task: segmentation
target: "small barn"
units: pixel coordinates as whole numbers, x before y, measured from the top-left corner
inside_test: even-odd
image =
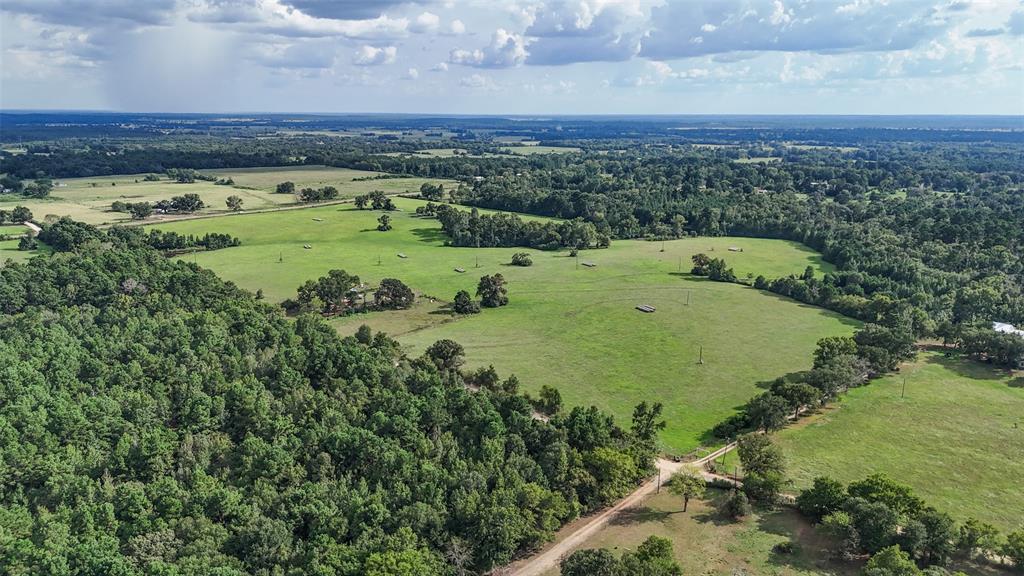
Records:
[[[652,313],[656,311],[656,307],[646,304],[636,305],[636,309],[642,312],[647,313]]]
[[[465,269],[460,267],[455,267],[454,270],[459,273],[465,273]]]
[[[404,259],[407,258],[407,257],[408,256],[403,253],[399,253],[398,252],[397,257]]]
[[[590,267],[591,268],[596,267],[596,263],[588,261],[581,262],[581,264],[586,267]]]

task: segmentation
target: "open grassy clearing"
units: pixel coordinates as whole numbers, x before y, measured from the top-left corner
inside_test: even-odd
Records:
[[[22,251],[18,249],[19,240],[0,240],[0,266],[7,260],[18,262],[24,261],[36,255],[50,253],[51,249],[44,245],[40,244],[38,249],[33,251]]]
[[[709,490],[707,499],[690,500],[687,512],[683,513],[681,499],[664,491],[647,499],[642,504],[619,515],[587,541],[583,548],[610,548],[617,554],[629,549],[634,549],[649,536],[656,535],[672,541],[675,554],[684,574],[732,576],[738,574],[761,576],[829,575],[842,576],[860,574],[861,562],[840,562],[832,559],[828,549],[834,544],[793,510],[788,508],[758,512],[739,522],[734,522],[717,513],[720,502],[728,493],[720,490]],[[955,562],[947,568],[972,574],[993,576],[1006,573],[992,567],[960,562]],[[793,554],[776,553],[774,546],[788,541],[794,545]],[[558,576],[559,571],[553,568],[543,576]]]
[[[0,226],[0,236],[17,235],[23,235],[30,230],[25,226],[21,224],[5,224]]]
[[[808,486],[815,476],[828,475],[847,482],[879,471],[910,485],[933,506],[948,512],[961,521],[973,516],[1008,530],[1024,527],[1024,490],[1020,487],[1024,472],[1024,377],[1012,375],[975,362],[928,351],[898,373],[849,392],[835,407],[776,435],[787,456],[796,489]],[[904,376],[906,380],[906,396],[901,398]]]
[[[710,490],[706,499],[691,500],[686,513],[682,512],[682,500],[664,490],[636,507],[625,511],[587,541],[583,548],[608,548],[619,554],[628,549],[633,550],[652,534],[671,540],[675,554],[684,574],[719,575],[725,576],[739,574],[786,576],[821,574],[842,576],[859,574],[860,564],[836,562],[830,559],[828,549],[830,542],[815,531],[812,526],[789,508],[755,514],[739,522],[734,522],[718,514],[718,502],[726,497],[726,491]],[[773,551],[774,545],[790,541],[795,545],[794,554],[780,554]],[[544,576],[558,576],[560,570],[552,569]]]
[[[747,238],[694,238],[663,243],[636,241],[615,241],[611,249],[583,252],[579,261],[594,261],[596,268],[580,266],[565,253],[531,251],[535,265],[526,268],[507,265],[515,248],[444,248],[444,237],[436,220],[417,218],[411,213],[420,202],[399,198],[391,232],[375,231],[377,212],[338,206],[161,224],[160,228],[184,233],[227,232],[242,238],[242,247],[185,256],[250,290],[262,289],[271,302],[293,297],[298,284],[340,267],[373,283],[387,276],[402,279],[418,293],[449,302],[459,288],[474,292],[480,275],[500,272],[509,280],[510,306],[454,321],[443,311],[420,307],[406,313],[364,314],[333,320],[342,332],[353,332],[362,322],[396,335],[412,354],[440,338],[452,338],[464,344],[471,367],[492,364],[503,374],[517,373],[526,389],[535,392],[544,384],[559,386],[567,405],[598,404],[627,423],[634,405],[642,400],[664,401],[669,426],[661,438],[670,451],[685,452],[700,444],[703,433],[759,391],[756,383],[808,367],[815,342],[822,336],[852,333],[855,323],[838,315],[746,287],[691,278],[687,273],[693,253],[708,252],[727,259],[741,276],[759,273],[771,277],[800,272],[807,266],[830,270],[817,253],[795,243]],[[633,307],[650,303],[659,311],[643,315]],[[701,346],[706,364],[697,364]],[[743,252],[729,252],[729,246],[743,247]]]
[[[19,204],[28,207],[39,221],[48,215],[65,216],[96,225],[111,224],[130,220],[129,215],[110,211],[110,204],[117,200],[128,202],[156,201],[187,193],[198,193],[207,206],[201,213],[227,213],[225,202],[228,196],[235,195],[242,197],[246,210],[263,209],[295,204],[294,195],[273,193],[277,184],[286,181],[294,182],[297,188],[331,186],[338,188],[340,198],[349,198],[375,190],[391,193],[417,191],[424,181],[442,182],[450,186],[456,184],[451,181],[416,178],[394,178],[355,181],[356,178],[372,177],[381,173],[320,166],[301,166],[214,170],[205,170],[200,172],[220,178],[233,178],[235,186],[219,185],[205,181],[183,184],[170,181],[165,177],[158,182],[143,182],[143,174],[68,179],[60,180],[49,197],[42,199],[30,199],[7,195],[0,197],[0,209],[10,209]]]

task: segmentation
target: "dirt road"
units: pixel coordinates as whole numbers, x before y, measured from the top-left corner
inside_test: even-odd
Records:
[[[666,481],[676,472],[686,466],[698,467],[707,479],[720,478],[702,471],[704,464],[734,449],[737,444],[731,443],[694,462],[677,462],[660,458],[656,463],[660,475],[648,481],[615,505],[592,516],[577,527],[572,533],[542,550],[529,558],[518,561],[509,566],[507,571],[502,573],[510,576],[539,576],[557,566],[563,556],[572,552],[606,525],[611,519],[624,510],[635,506],[648,496],[656,492],[660,482]]]

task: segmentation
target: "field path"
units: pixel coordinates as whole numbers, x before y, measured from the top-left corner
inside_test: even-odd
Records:
[[[32,230],[35,235],[38,235],[42,230],[42,228],[36,224],[30,221],[26,221],[22,223],[31,230]]]
[[[577,527],[572,533],[531,557],[514,563],[504,572],[499,573],[511,576],[539,576],[556,567],[564,556],[577,548],[607,524],[611,519],[624,510],[633,507],[645,498],[658,490],[663,478],[667,480],[673,474],[686,466],[694,466],[700,468],[702,473],[708,480],[725,478],[703,471],[704,464],[733,450],[737,445],[733,442],[700,459],[689,462],[680,462],[659,458],[656,463],[659,473],[657,477],[646,482],[615,505],[591,517]]]

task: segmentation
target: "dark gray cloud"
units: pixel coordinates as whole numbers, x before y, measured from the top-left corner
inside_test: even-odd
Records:
[[[1005,33],[1006,31],[1001,28],[994,28],[990,29],[974,29],[969,31],[964,35],[967,37],[976,38],[997,36]]]
[[[85,27],[132,24],[139,25],[149,25],[164,24],[172,14],[176,4],[174,0],[5,0],[0,5],[0,11],[29,15],[45,22],[53,24]]]
[[[949,21],[938,15],[933,3],[922,0],[905,0],[885,5],[852,0],[847,4],[832,2],[788,2],[781,0],[706,0],[702,1],[671,3],[653,8],[651,18],[653,28],[643,41],[640,55],[655,59],[666,59],[709,55],[740,51],[769,51],[838,53],[862,51],[887,51],[908,49],[948,28]]]
[[[376,18],[393,9],[405,5],[424,5],[433,3],[432,0],[283,0],[282,4],[293,7],[311,16],[326,18],[348,20],[369,19]]]

